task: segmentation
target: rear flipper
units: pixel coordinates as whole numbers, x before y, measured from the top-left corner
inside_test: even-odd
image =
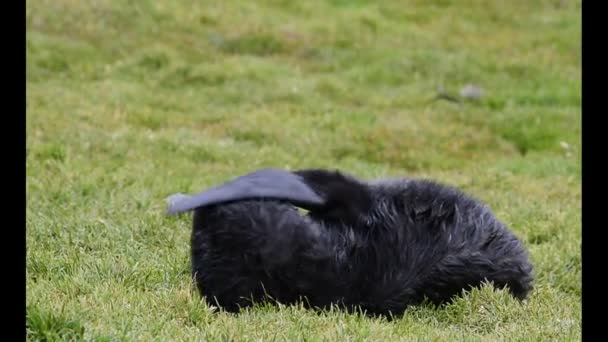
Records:
[[[211,188],[194,195],[175,194],[167,198],[168,204],[167,215],[172,215],[193,210],[201,207],[252,199],[271,199],[288,201],[293,204],[305,208],[324,205],[325,199],[317,193],[298,175],[278,169],[269,168],[256,171]]]
[[[192,266],[193,276],[201,295],[206,297],[210,304],[218,305],[228,311],[235,312],[240,308],[262,300],[267,296],[286,304],[296,301],[299,295],[306,292],[306,287],[323,283],[323,277],[330,277],[333,273],[325,271],[331,264],[332,249],[329,237],[322,227],[303,216],[291,205],[277,201],[248,200],[195,209],[192,236]]]
[[[247,200],[269,200],[284,201],[308,210],[315,219],[324,221],[341,222],[345,224],[356,225],[364,218],[372,204],[372,196],[367,185],[350,176],[334,171],[315,169],[302,170],[291,172],[271,168],[256,171],[237,178],[194,195],[176,194],[169,197],[167,214],[172,215],[193,210],[198,208]]]
[[[368,185],[346,174],[340,172],[320,169],[306,169],[293,172],[297,175],[300,176],[304,183],[318,194],[322,196],[324,200],[322,205],[309,206],[311,216],[315,219],[327,222],[337,222],[356,227],[365,220],[372,205],[372,196]]]

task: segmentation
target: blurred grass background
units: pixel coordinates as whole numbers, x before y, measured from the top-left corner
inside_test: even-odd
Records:
[[[581,325],[581,1],[517,0],[506,2],[473,0],[397,1],[330,0],[288,1],[122,1],[26,0],[27,41],[27,318],[29,339],[140,340],[540,340],[579,340]],[[500,291],[487,288],[467,294],[445,308],[413,307],[401,320],[390,322],[334,312],[318,315],[296,307],[257,307],[237,317],[212,313],[193,290],[189,272],[189,217],[164,218],[164,197],[175,192],[193,192],[268,165],[288,169],[315,167],[338,168],[364,178],[404,176],[433,178],[457,186],[488,203],[496,213],[529,246],[537,275],[536,291],[522,306]],[[468,83],[483,89],[483,96],[475,101],[460,98],[462,103],[434,100],[440,86],[455,97]]]

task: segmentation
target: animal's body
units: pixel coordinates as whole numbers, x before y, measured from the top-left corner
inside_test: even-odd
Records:
[[[335,171],[305,170],[292,173],[273,169],[266,169],[240,178],[232,182],[174,204],[172,213],[194,209],[191,243],[193,277],[199,291],[210,303],[232,312],[268,297],[287,305],[301,300],[309,306],[324,308],[334,304],[349,310],[360,308],[369,314],[400,315],[410,305],[419,303],[425,298],[437,304],[444,303],[460,293],[488,281],[499,287],[506,287],[517,299],[525,299],[532,287],[532,269],[525,247],[493,214],[486,205],[454,188],[425,180],[406,179],[372,182],[365,182]],[[308,210],[305,215],[293,203]]]

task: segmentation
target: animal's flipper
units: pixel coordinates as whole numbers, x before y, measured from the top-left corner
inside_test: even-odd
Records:
[[[358,180],[351,176],[337,171],[318,169],[295,170],[295,174],[301,176],[304,182],[317,193],[322,195],[325,201],[322,205],[309,208],[311,216],[321,220],[338,221],[348,224],[355,225],[368,214],[372,204],[372,195],[369,186],[365,183]]]
[[[167,216],[193,210],[200,207],[248,199],[267,199],[284,200],[306,209],[324,205],[326,200],[322,195],[316,192],[304,181],[303,177],[297,174],[272,168],[268,168],[245,175],[223,184],[191,196],[180,194],[171,195],[168,199],[168,207]]]

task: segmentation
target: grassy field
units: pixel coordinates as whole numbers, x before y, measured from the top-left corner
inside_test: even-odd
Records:
[[[356,1],[121,1],[27,0],[27,319],[29,340],[79,339],[100,341],[177,340],[432,340],[437,341],[580,340],[581,328],[581,1],[484,0]],[[298,307],[257,307],[237,316],[213,313],[194,291],[189,272],[189,217],[166,218],[164,197],[176,192],[193,192],[268,165],[288,169],[312,167],[340,168],[363,178],[403,176],[431,178],[457,186],[486,202],[529,247],[537,278],[535,292],[522,305],[491,286],[468,293],[442,309],[425,306],[410,309],[402,319],[392,322],[336,312],[313,313]],[[456,96],[467,83],[484,89],[484,96],[479,101],[432,101],[440,86]]]

